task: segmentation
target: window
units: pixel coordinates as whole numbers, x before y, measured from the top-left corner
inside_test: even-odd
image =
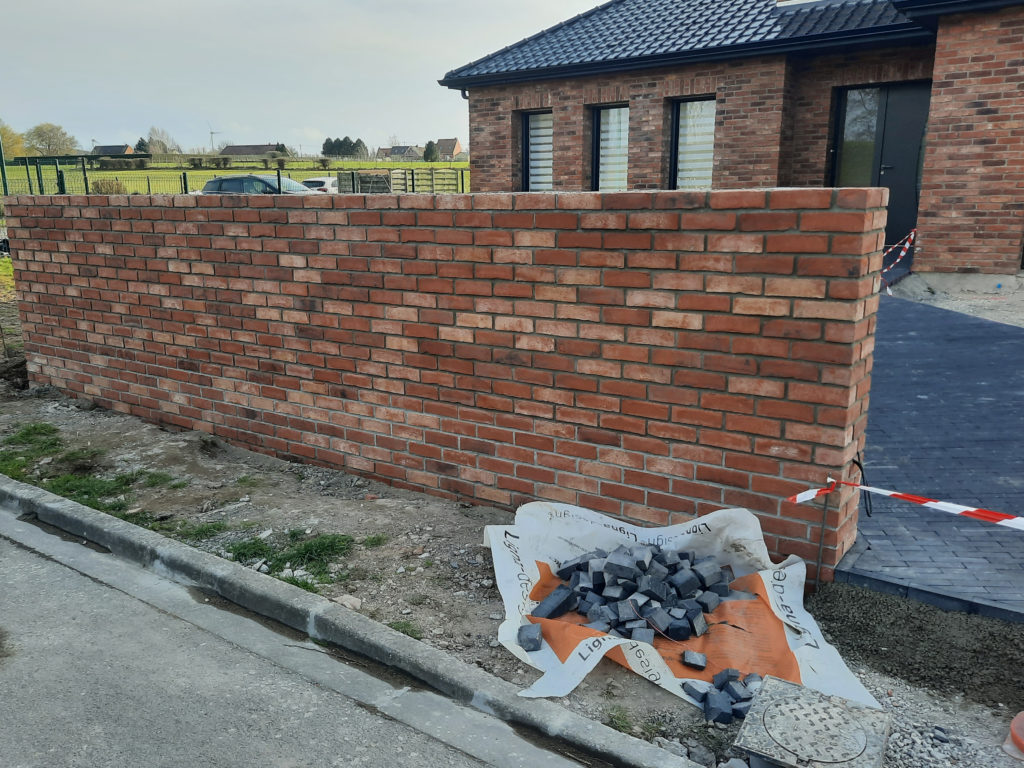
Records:
[[[594,110],[594,146],[593,189],[600,191],[622,191],[627,189],[628,144],[628,134],[629,112],[628,107],[605,107]]]
[[[716,103],[714,99],[677,102],[674,117],[674,137],[671,187],[678,189],[708,188],[712,186]]]
[[[523,180],[522,187],[524,191],[549,191],[553,189],[553,116],[551,112],[529,113],[523,115]]]

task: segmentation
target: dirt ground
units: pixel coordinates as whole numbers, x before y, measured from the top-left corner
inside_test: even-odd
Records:
[[[331,470],[283,462],[226,445],[201,433],[175,433],[45,391],[5,388],[0,394],[0,441],[35,423],[55,426],[63,443],[55,459],[40,458],[26,464],[27,479],[39,482],[56,474],[51,468],[71,452],[78,457],[77,471],[103,478],[119,476],[136,478],[109,501],[114,514],[142,523],[224,557],[238,542],[261,541],[277,551],[320,534],[344,534],[354,539],[350,551],[335,558],[318,588],[325,597],[361,601],[357,610],[525,688],[538,675],[497,644],[496,631],[504,612],[494,581],[489,551],[482,545],[484,525],[511,522],[511,513],[402,491]],[[888,765],[1003,765],[998,749],[1012,715],[1024,708],[1024,626],[939,611],[925,605],[835,584],[812,596],[808,606],[854,670],[897,721],[893,739],[916,756],[909,763],[895,756]],[[685,744],[692,759],[709,764],[727,758],[738,727],[707,726],[695,708],[607,661],[562,703],[574,710],[672,748]],[[948,744],[933,740],[934,726],[945,728],[953,738]]]

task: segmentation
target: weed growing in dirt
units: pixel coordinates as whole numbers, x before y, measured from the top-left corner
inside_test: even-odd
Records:
[[[68,473],[75,474],[81,474],[95,469],[99,459],[103,454],[102,450],[94,448],[82,448],[68,451],[60,455],[56,460]]]
[[[399,620],[388,623],[389,627],[410,637],[417,640],[422,639],[422,632],[413,622],[405,620]]]
[[[174,482],[174,477],[166,472],[154,471],[147,471],[142,476],[144,487],[153,488],[168,486]]]
[[[243,562],[261,559],[269,559],[275,556],[275,550],[265,541],[261,539],[250,539],[232,544],[226,548],[229,553],[233,555],[236,561]]]
[[[259,478],[248,475],[242,475],[236,480],[236,484],[243,487],[253,488],[258,487],[263,484],[263,481]]]
[[[307,591],[315,594],[319,594],[319,589],[317,585],[307,579],[299,578],[293,576],[289,577],[285,577],[277,576],[280,580],[301,588]]]
[[[3,444],[10,447],[0,450],[0,472],[16,480],[26,481],[26,470],[30,464],[45,457],[54,455],[64,446],[55,426],[41,422],[26,425],[13,434],[4,439]]]
[[[214,522],[195,524],[191,524],[183,522],[179,524],[174,533],[183,539],[198,541],[208,539],[230,528],[226,523],[219,521]]]
[[[290,541],[294,543],[300,541],[306,534],[305,530],[300,528],[296,528],[287,530],[287,535]]]
[[[115,498],[124,494],[129,490],[135,479],[132,475],[120,474],[111,479],[102,478],[90,475],[70,474],[64,474],[40,482],[43,487],[51,492],[104,512],[120,511],[126,508],[127,504],[123,498]]]
[[[416,606],[422,605],[426,602],[427,598],[424,594],[411,594],[406,597],[405,600],[408,604]]]
[[[275,554],[270,563],[271,572],[281,571],[288,563],[294,569],[302,569],[322,580],[329,578],[329,566],[333,559],[345,554],[351,550],[353,543],[352,537],[344,534],[323,534],[293,545]]]
[[[369,548],[380,546],[387,542],[387,536],[384,534],[374,534],[364,538],[363,545]]]
[[[189,486],[190,482],[187,480],[179,480],[171,483],[168,487],[171,489],[182,489]]]
[[[632,720],[628,712],[624,707],[618,706],[614,706],[607,711],[606,724],[618,731],[625,733],[631,733],[633,726]]]

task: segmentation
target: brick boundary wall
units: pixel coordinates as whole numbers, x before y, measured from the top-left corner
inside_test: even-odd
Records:
[[[884,190],[776,189],[743,191],[365,196],[9,197],[6,206],[31,380],[171,428],[203,430],[257,451],[352,471],[402,487],[511,508],[535,498],[562,501],[651,524],[677,523],[724,506],[745,506],[759,513],[771,552],[817,559],[822,508],[787,504],[783,497],[833,476],[853,478],[851,462],[864,442],[885,210]],[[855,539],[857,496],[846,488],[832,496],[824,541],[824,579]]]

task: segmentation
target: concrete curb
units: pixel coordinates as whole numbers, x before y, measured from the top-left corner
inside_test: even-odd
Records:
[[[551,701],[518,697],[517,687],[340,605],[269,576],[37,488],[0,476],[0,504],[36,516],[43,522],[90,541],[173,580],[207,588],[235,604],[300,631],[313,638],[348,649],[405,672],[458,701],[507,721],[525,725],[618,765],[640,768],[699,768],[698,764],[574,713]]]

